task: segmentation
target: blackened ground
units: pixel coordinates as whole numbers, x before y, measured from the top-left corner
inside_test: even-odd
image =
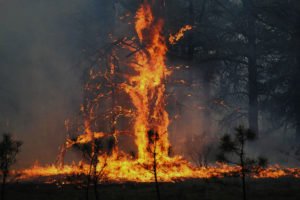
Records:
[[[160,184],[162,200],[237,200],[241,200],[241,186],[238,178],[227,178],[225,179],[192,180],[174,183],[162,183]],[[54,184],[47,184],[20,183],[8,185],[6,199],[9,200],[84,200],[85,191],[73,185],[68,185],[58,186]],[[248,193],[247,195],[249,200],[300,200],[300,179],[281,178],[279,179],[248,180]],[[110,184],[100,185],[99,188],[100,199],[105,200],[155,200],[156,196],[154,184],[150,183],[145,184],[137,183],[126,183],[122,184]],[[93,196],[92,192],[90,195]]]

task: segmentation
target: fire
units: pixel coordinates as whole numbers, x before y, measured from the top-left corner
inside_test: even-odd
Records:
[[[222,177],[227,174],[234,174],[239,173],[240,169],[234,166],[219,164],[215,166],[197,168],[193,167],[190,163],[179,156],[169,157],[170,145],[168,134],[169,118],[166,108],[165,91],[166,93],[166,78],[171,75],[171,71],[167,68],[166,63],[167,46],[165,37],[163,35],[164,20],[158,17],[155,17],[152,11],[152,5],[146,2],[140,6],[135,15],[135,29],[137,36],[136,46],[138,50],[129,48],[132,52],[132,56],[129,62],[129,66],[132,72],[126,75],[126,80],[121,84],[119,89],[123,90],[129,97],[132,101],[133,109],[126,111],[128,116],[132,116],[134,141],[137,148],[137,156],[133,157],[121,151],[117,148],[113,148],[113,153],[109,155],[105,153],[99,156],[99,165],[97,170],[101,170],[103,163],[107,163],[105,169],[106,179],[117,182],[122,181],[153,182],[152,162],[153,160],[153,154],[151,151],[151,143],[148,132],[149,130],[153,130],[157,136],[156,148],[157,162],[157,173],[159,181],[172,181],[190,178],[199,178]],[[60,152],[64,154],[66,149],[70,148],[76,144],[84,144],[91,143],[97,139],[113,136],[117,142],[118,135],[122,133],[114,128],[118,120],[114,118],[112,124],[114,127],[110,133],[101,132],[93,130],[93,122],[95,119],[95,109],[92,102],[97,102],[104,94],[97,94],[94,100],[81,107],[81,109],[84,113],[83,134],[79,135],[75,140],[68,139]],[[27,180],[34,177],[45,176],[63,176],[84,173],[88,173],[89,165],[82,162],[78,164],[59,166],[51,165],[45,167],[37,166],[21,171],[20,180]],[[262,169],[253,177],[257,178],[289,176],[299,177],[300,169],[284,169],[277,167],[272,167],[267,169]],[[177,34],[169,36],[169,43],[173,44],[183,37],[185,31],[193,29],[190,25],[185,25]],[[112,63],[110,63],[110,70],[106,77],[115,75],[117,67]],[[95,78],[98,75],[91,72],[91,79]],[[125,112],[125,109],[118,107],[119,110]],[[96,86],[97,90],[101,86]],[[85,89],[89,90],[88,85]]]
[[[182,161],[180,164],[172,163],[161,165],[158,172],[159,181],[164,182],[172,182],[180,180],[199,178],[203,179],[215,177],[220,178],[227,176],[236,176],[240,173],[240,168],[236,166],[232,166],[218,163],[214,166],[194,168],[186,161]],[[136,160],[131,160],[131,161],[123,159],[117,160],[113,158],[108,159],[109,164],[105,171],[106,175],[105,179],[111,182],[125,182],[129,181],[136,182],[153,182],[153,174],[150,169],[140,163]],[[36,165],[29,169],[23,170],[18,180],[29,180],[41,177],[62,176],[64,177],[88,172],[88,165],[77,164],[67,165],[63,168],[59,168],[54,165],[43,167]],[[278,166],[272,166],[265,169],[262,169],[250,176],[257,179],[262,178],[272,178],[289,177],[300,178],[300,169],[296,168],[282,168]]]
[[[135,142],[138,148],[138,158],[142,161],[147,161],[151,156],[147,151],[149,142],[147,136],[147,131],[154,129],[159,134],[158,151],[159,156],[168,156],[169,145],[167,129],[169,124],[168,114],[165,109],[165,85],[164,83],[166,76],[171,75],[165,64],[165,58],[167,51],[164,37],[161,34],[163,27],[163,20],[154,18],[149,4],[143,4],[137,12],[136,17],[136,24],[135,26],[139,41],[141,43],[142,49],[134,54],[134,62],[129,66],[137,73],[129,78],[128,82],[123,85],[124,89],[129,95],[136,109],[135,123],[134,126]]]
[[[169,43],[172,44],[176,44],[180,39],[184,37],[184,33],[187,31],[192,29],[192,26],[190,25],[186,25],[180,29],[175,35],[170,34],[169,39]]]
[[[87,121],[86,120],[84,124],[85,126],[85,134],[78,136],[75,141],[68,139],[67,138],[66,144],[66,148],[70,148],[75,144],[85,144],[91,142],[95,139],[101,138],[106,136],[108,135],[102,132],[92,132],[90,128],[89,122]]]

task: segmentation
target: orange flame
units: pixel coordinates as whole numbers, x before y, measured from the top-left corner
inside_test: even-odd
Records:
[[[131,76],[126,84],[123,85],[124,90],[129,94],[136,109],[135,123],[134,126],[135,142],[138,148],[138,158],[144,161],[149,160],[149,155],[147,152],[148,142],[147,133],[151,128],[159,133],[158,152],[159,156],[167,156],[169,145],[167,130],[169,123],[168,114],[165,109],[165,98],[164,100],[165,87],[164,80],[170,73],[166,67],[165,62],[165,57],[167,50],[164,37],[161,34],[163,27],[163,20],[154,18],[149,4],[143,4],[138,10],[136,14],[136,24],[135,26],[138,37],[143,48],[134,54],[134,62],[131,63],[131,68],[135,71],[135,75]]]
[[[157,173],[159,181],[172,181],[190,178],[199,178],[222,177],[226,174],[240,173],[240,168],[238,167],[221,164],[215,166],[196,168],[192,167],[190,163],[179,156],[171,157],[168,154],[170,146],[168,135],[169,117],[166,108],[165,95],[166,87],[165,80],[172,73],[167,68],[165,62],[167,50],[166,41],[162,34],[164,23],[162,19],[154,17],[150,4],[144,2],[138,10],[135,17],[135,29],[138,37],[139,47],[138,51],[131,49],[133,52],[133,57],[130,63],[130,67],[133,72],[127,76],[129,78],[120,86],[131,98],[134,109],[134,121],[133,128],[138,154],[136,159],[120,151],[116,148],[111,156],[99,156],[99,163],[107,162],[108,164],[105,169],[106,178],[113,182],[126,181],[149,182],[153,181],[153,176],[151,162],[153,155],[149,149],[150,142],[148,132],[150,130],[157,132],[158,136],[156,152],[157,156]],[[88,173],[89,167],[87,164],[81,163],[78,165],[67,165],[62,168],[53,165],[42,167],[37,165],[32,168],[21,171],[21,180],[27,180],[34,177],[47,176],[69,175],[75,173]],[[80,144],[89,143],[98,138],[110,136],[116,137],[117,130],[109,134],[101,132],[93,132],[90,122],[96,117],[92,106],[87,108],[83,107],[81,109],[86,112],[84,124],[84,133],[74,140],[67,140],[65,146],[68,148],[75,144]],[[260,170],[254,177],[257,178],[291,176],[300,178],[300,169],[286,169],[278,167],[272,167]],[[183,37],[185,31],[193,29],[188,24],[175,35],[169,37],[169,42],[173,44]],[[110,73],[112,76],[115,72],[115,66],[111,65]],[[62,150],[62,154],[66,151]]]
[[[184,37],[184,33],[187,31],[192,29],[192,26],[188,25],[186,25],[183,27],[175,34],[174,35],[170,34],[169,39],[169,43],[172,44],[172,45],[177,43],[180,39]]]
[[[159,166],[161,168],[158,172],[159,181],[166,182],[171,182],[193,178],[210,178],[214,177],[221,178],[225,176],[236,175],[240,173],[240,168],[236,166],[232,166],[223,164],[218,164],[214,166],[194,168],[187,162],[179,159],[179,164],[169,162]],[[129,160],[129,158],[117,160],[111,157],[107,162],[109,162],[109,164],[105,170],[107,175],[106,179],[112,182],[125,182],[129,181],[140,182],[153,182],[153,173],[149,170],[152,166],[144,166],[136,160]],[[70,165],[67,165],[63,168],[59,168],[53,165],[43,167],[36,165],[29,169],[22,170],[19,180],[34,180],[41,177],[49,177],[50,180],[52,176],[66,176],[75,174],[88,173],[89,167],[86,165],[79,164],[79,165],[74,164]],[[278,166],[271,166],[262,170],[250,176],[257,179],[262,178],[272,178],[289,177],[300,178],[300,168],[282,168]],[[13,172],[16,174],[19,172]]]

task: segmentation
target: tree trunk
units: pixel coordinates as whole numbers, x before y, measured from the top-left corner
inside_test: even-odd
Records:
[[[93,177],[95,178],[94,183],[94,189],[95,199],[98,200],[99,200],[98,187],[98,177]]]
[[[87,200],[89,200],[89,187],[90,181],[90,177],[88,174],[87,180],[86,193],[85,195],[86,199]]]
[[[247,55],[248,59],[248,93],[249,97],[248,110],[248,118],[249,128],[257,134],[259,133],[258,118],[258,92],[257,75],[258,73],[256,59],[256,43],[255,38],[256,40],[255,33],[255,20],[252,2],[251,0],[246,0],[242,1],[244,2],[245,11],[247,14],[247,22],[248,44],[248,51]]]
[[[295,106],[294,104],[295,109],[294,111],[296,115],[296,141],[299,146],[299,151],[300,149],[300,79],[299,81],[300,77],[300,27],[299,25],[294,34],[293,45],[295,45],[294,49],[295,55],[294,55],[296,59],[295,60],[296,69],[295,78],[295,84],[294,82],[295,87],[294,91],[296,92],[294,102]]]
[[[244,155],[244,141],[243,139],[242,144],[240,156],[241,172],[242,178],[241,176],[242,180],[242,194],[243,200],[246,200],[246,174],[245,170]]]
[[[109,63],[107,63],[109,67],[110,73],[111,94],[111,106],[112,114],[110,122],[110,131],[113,136],[114,136],[114,141],[113,146],[109,146],[112,148],[109,148],[109,154],[111,155],[115,152],[117,151],[116,138],[116,132],[117,126],[116,128],[117,120],[117,116],[116,109],[115,109],[117,104],[116,91],[117,86],[116,79],[116,75],[115,75],[119,65],[116,59],[113,54],[114,54],[114,51],[112,51],[110,56],[109,59]]]
[[[258,122],[258,96],[257,77],[257,72],[256,59],[254,54],[255,50],[253,42],[251,45],[251,42],[249,48],[250,52],[248,68],[248,89],[249,97],[248,118],[249,128],[255,132],[257,135],[259,131]]]
[[[295,139],[300,151],[300,84],[299,86],[300,82],[296,80],[297,84],[295,89],[296,93],[294,101],[295,106],[294,104],[295,111],[294,109],[295,114],[296,132],[296,141]],[[299,79],[300,75],[300,62],[298,65],[298,72],[297,76]]]
[[[246,179],[245,174],[245,172],[243,168],[242,171],[242,180],[243,194],[243,200],[246,200],[246,182],[245,177]]]
[[[87,177],[87,181],[86,192],[85,196],[86,194],[86,200],[89,200],[89,188],[91,180],[92,167],[93,163],[93,158],[91,158],[89,170]]]
[[[2,182],[1,193],[1,200],[4,200],[5,198],[5,191],[6,183],[7,173],[5,172],[3,172]]]
[[[299,151],[300,149],[300,119],[297,120],[296,129],[296,141],[295,139],[297,146],[298,144]]]
[[[154,177],[155,175],[155,183],[156,187],[157,199],[160,200],[161,198],[160,197],[160,193],[159,182],[158,184],[156,169],[154,175],[155,173]]]
[[[155,181],[156,191],[157,195],[157,199],[159,200],[161,199],[160,196],[160,192],[159,185],[157,177],[157,167],[156,152],[156,140],[154,143],[153,161],[153,169]]]

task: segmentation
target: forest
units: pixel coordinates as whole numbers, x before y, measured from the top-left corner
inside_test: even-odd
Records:
[[[300,59],[300,2],[296,0],[79,0],[29,1],[3,0],[0,4],[0,129],[1,134],[0,151],[1,199],[80,199],[84,200],[115,199],[203,199],[207,200],[224,199],[299,199],[300,171]]]

